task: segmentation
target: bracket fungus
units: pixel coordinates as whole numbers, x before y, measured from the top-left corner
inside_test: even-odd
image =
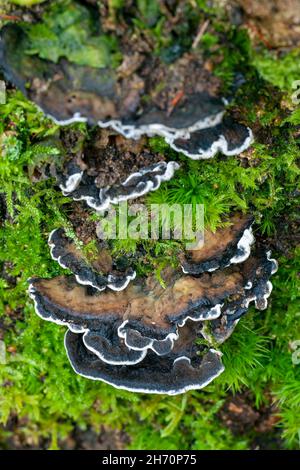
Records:
[[[64,229],[56,229],[50,233],[48,241],[50,248],[51,257],[58,262],[61,267],[71,270],[75,276],[76,281],[81,285],[90,286],[99,291],[101,291],[108,287],[113,290],[118,291],[126,288],[130,281],[134,279],[136,275],[135,271],[130,267],[125,273],[115,272],[109,272],[105,274],[100,273],[96,267],[84,257],[82,253],[76,246],[75,242],[66,236]]]
[[[26,29],[19,25],[7,24],[0,33],[0,62],[5,78],[16,86],[58,124],[67,125],[76,122],[85,122],[105,128],[110,127],[127,138],[138,139],[143,135],[164,137],[167,143],[174,149],[193,159],[210,158],[220,151],[227,155],[237,155],[250,146],[253,140],[252,130],[228,117],[223,120],[226,109],[227,100],[221,96],[221,82],[205,68],[201,54],[195,51],[187,52],[169,65],[157,58],[158,63],[152,64],[153,59],[149,53],[142,55],[133,73],[127,74],[126,60],[128,56],[124,56],[124,63],[117,69],[107,66],[99,69],[85,65],[78,65],[62,57],[57,63],[41,58],[36,54],[28,55],[26,51],[27,39]],[[110,195],[106,192],[103,198],[114,198],[115,194]],[[126,196],[128,188],[122,188]]]
[[[194,354],[192,358],[182,355],[173,355],[162,357],[158,357],[153,354],[149,353],[143,361],[134,366],[124,366],[120,367],[102,362],[99,358],[86,349],[81,339],[81,336],[68,331],[65,337],[65,346],[70,361],[75,372],[85,377],[96,380],[100,380],[121,389],[137,392],[176,395],[190,390],[203,388],[222,373],[224,369],[220,358],[221,354],[213,349],[210,349],[201,356]]]
[[[277,264],[260,244],[254,245],[254,239],[250,229],[253,221],[251,217],[236,214],[231,217],[229,225],[213,234],[208,232],[207,250],[205,244],[189,263],[192,273],[187,273],[180,268],[166,267],[162,273],[165,287],[152,275],[134,280],[123,291],[107,290],[102,292],[90,286],[80,285],[74,276],[59,276],[52,279],[34,278],[30,280],[29,292],[34,301],[37,314],[43,319],[68,326],[65,343],[69,359],[75,371],[85,377],[102,380],[119,388],[142,392],[176,394],[192,389],[202,388],[222,372],[221,353],[213,349],[212,345],[223,342],[230,336],[239,320],[248,310],[250,304],[254,302],[256,308],[262,310],[267,307],[267,301],[272,289],[270,278],[277,268]],[[90,276],[91,270],[77,255],[73,258],[73,249],[61,230],[50,236],[51,245],[56,233],[64,253],[61,261],[78,276],[78,269]],[[61,254],[52,247],[52,256],[59,259]],[[186,253],[179,257],[181,262]]]
[[[98,211],[106,210],[111,204],[115,204],[142,196],[151,191],[157,190],[162,182],[169,181],[173,176],[175,171],[179,168],[179,164],[173,161],[167,162],[163,161],[159,161],[150,165],[141,167],[135,172],[129,172],[128,176],[120,181],[116,172],[112,173],[115,177],[113,182],[109,185],[105,186],[99,186],[106,183],[98,182],[99,177],[90,175],[72,162],[67,167],[64,173],[58,176],[60,183],[60,188],[65,196],[69,196],[76,201],[85,201],[88,206]],[[119,164],[124,164],[123,174],[127,169],[122,158]],[[105,167],[105,161],[99,158],[99,163]]]
[[[250,129],[228,117],[226,117],[221,122],[214,126],[205,128],[201,128],[187,134],[186,136],[173,139],[166,138],[167,141],[173,149],[184,154],[192,159],[196,159],[197,160],[201,158],[205,159],[213,157],[218,151],[228,156],[237,155],[241,153],[249,147],[253,141],[253,135]]]
[[[174,161],[166,161],[165,156],[160,153],[153,152],[147,144],[146,139],[134,140],[129,140],[112,130],[98,129],[94,134],[92,139],[85,142],[80,152],[63,163],[62,167],[56,169],[52,172],[56,179],[63,194],[77,201],[85,201],[88,206],[98,211],[103,211],[109,208],[110,204],[115,204],[142,196],[149,192],[158,189],[161,183],[170,180],[180,165]]]
[[[252,231],[252,225],[254,221],[253,217],[236,214],[229,219],[230,226],[224,228],[220,228],[216,233],[209,231],[205,231],[205,242],[203,246],[201,240],[201,245],[198,249],[194,249],[181,254],[180,257],[183,273],[196,275],[207,271],[211,272],[217,269],[226,267],[232,264],[240,263],[244,261],[249,257],[251,250],[251,246],[254,242],[254,237]]]

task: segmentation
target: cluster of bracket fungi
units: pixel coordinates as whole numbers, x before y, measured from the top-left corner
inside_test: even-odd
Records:
[[[180,76],[181,85],[185,92],[174,108],[170,109],[167,102],[160,106],[157,99],[149,100],[144,104],[142,98],[144,94],[151,96],[157,86],[153,69],[144,78],[144,72],[137,70],[135,76],[143,76],[143,85],[137,93],[136,80],[120,79],[114,69],[97,69],[70,63],[67,59],[62,59],[56,64],[36,56],[29,56],[24,53],[26,34],[20,26],[8,24],[0,33],[0,63],[4,76],[59,125],[66,125],[76,122],[84,122],[104,128],[110,128],[127,139],[136,140],[144,135],[153,136],[162,136],[173,149],[193,159],[205,159],[213,157],[219,151],[226,155],[237,155],[248,148],[253,141],[252,130],[226,114],[226,99],[220,95],[220,84],[203,66],[197,55],[188,54],[177,60],[171,67],[164,69],[166,84],[171,83]],[[100,211],[108,208],[110,204],[142,196],[148,192],[156,190],[162,182],[170,180],[179,166],[178,162],[165,161],[161,158],[142,158],[140,154],[132,164],[138,168],[114,180],[111,184],[99,183],[96,178],[88,174],[82,166],[71,161],[65,169],[65,175],[59,176],[60,186],[64,194],[76,200],[83,200],[95,210]],[[99,154],[99,168],[104,163]]]
[[[163,270],[164,289],[154,275],[138,279],[133,268],[122,269],[115,264],[108,253],[100,250],[98,260],[88,260],[62,229],[54,230],[49,237],[51,256],[62,266],[74,274],[50,279],[31,278],[29,291],[37,313],[43,319],[67,326],[65,345],[70,362],[77,373],[86,377],[103,381],[122,389],[141,392],[175,394],[204,387],[223,372],[221,353],[214,348],[229,337],[238,321],[247,311],[252,301],[258,309],[265,309],[272,286],[269,279],[276,270],[276,263],[262,245],[254,243],[251,217],[236,213],[231,216],[226,226],[215,233],[206,231],[204,245],[190,251],[182,251],[178,256],[180,266],[176,269],[168,267]],[[171,108],[154,96],[158,83],[155,76],[156,67],[143,67],[142,63],[120,78],[118,71],[108,68],[98,69],[74,64],[63,58],[56,64],[33,55],[24,54],[25,32],[20,25],[7,24],[0,33],[0,64],[5,78],[20,90],[58,124],[67,125],[76,122],[86,122],[104,129],[114,129],[115,162],[107,162],[104,145],[92,167],[88,161],[72,159],[55,175],[62,192],[75,200],[82,200],[97,211],[105,210],[112,204],[141,196],[158,188],[161,183],[172,178],[179,165],[176,161],[166,161],[165,157],[141,149],[131,152],[121,150],[126,138],[137,142],[143,135],[162,136],[173,149],[193,159],[211,158],[219,151],[226,155],[237,155],[249,147],[253,140],[252,131],[226,114],[226,99],[222,97],[215,78],[205,68],[194,51],[189,52],[164,69],[165,81],[171,87],[178,82],[182,91]],[[150,99],[142,100],[146,94]]]
[[[30,280],[30,295],[34,301],[37,314],[43,319],[68,326],[65,338],[65,345],[70,362],[77,373],[89,378],[101,380],[116,387],[132,391],[155,393],[177,394],[192,389],[202,388],[223,372],[221,353],[206,344],[218,345],[228,338],[241,317],[246,313],[252,301],[259,310],[265,309],[272,287],[269,279],[276,270],[277,264],[260,244],[255,245],[251,227],[253,222],[251,217],[237,213],[231,217],[227,226],[214,233],[207,231],[205,245],[196,250],[180,252],[179,257],[181,266],[177,269],[169,267],[163,271],[162,276],[167,287],[163,288],[155,276],[135,279],[135,272],[130,268],[122,272],[112,269],[112,264],[108,262],[105,273],[96,269],[95,263],[87,261],[75,244],[62,229],[55,230],[48,238],[52,256],[62,266],[72,271],[73,275],[46,279],[34,278]],[[99,260],[104,255],[99,251]]]

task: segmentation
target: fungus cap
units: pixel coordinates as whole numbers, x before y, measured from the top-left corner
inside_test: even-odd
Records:
[[[243,263],[210,273],[203,274],[198,277],[187,276],[176,270],[170,270],[167,274],[167,288],[163,289],[154,277],[143,280],[138,279],[121,292],[106,291],[101,293],[91,292],[84,286],[79,286],[72,277],[58,277],[51,279],[32,279],[30,285],[30,293],[35,302],[37,313],[44,319],[66,325],[76,331],[106,331],[106,339],[117,336],[123,340],[127,348],[137,351],[151,350],[160,355],[166,355],[171,351],[178,338],[178,328],[184,326],[187,320],[206,322],[219,318],[228,306],[247,310],[251,302],[255,302],[257,308],[266,308],[268,297],[271,291],[271,284],[269,280],[275,269],[274,260],[270,260],[267,252],[259,249]],[[109,324],[110,328],[102,329]]]
[[[110,186],[99,188],[96,183],[96,177],[88,175],[83,172],[72,173],[65,175],[64,181],[60,176],[60,187],[65,196],[69,196],[76,201],[85,201],[88,206],[98,211],[103,211],[109,208],[110,205],[136,198],[144,195],[151,191],[157,190],[162,182],[169,181],[174,175],[175,171],[179,168],[179,164],[173,161],[167,162],[162,161],[140,169],[139,171],[129,174],[123,182]]]
[[[111,68],[102,68],[100,72],[97,68],[76,65],[71,63],[66,59],[61,59],[57,64],[40,58],[35,55],[30,56],[26,54],[26,34],[20,25],[7,24],[1,31],[0,44],[0,61],[5,77],[16,86],[58,124],[67,125],[76,122],[88,122],[104,128],[109,127],[128,138],[137,139],[145,134],[151,136],[158,135],[164,137],[171,147],[194,159],[211,158],[219,151],[227,155],[237,155],[250,146],[253,141],[253,135],[251,130],[231,119],[223,120],[227,101],[213,92],[216,78],[209,74],[199,62],[199,56],[190,54],[180,59],[169,68],[165,65],[165,83],[172,79],[176,68],[188,78],[188,63],[189,59],[194,67],[193,73],[198,78],[193,85],[194,89],[181,91],[184,96],[172,109],[165,109],[154,102],[145,105],[142,100],[143,94],[151,97],[157,85],[155,82],[147,88],[146,83],[151,84],[153,69],[148,67],[148,76],[142,78],[136,74],[130,81],[127,77],[119,82],[117,72]]]
[[[199,248],[188,250],[180,255],[181,264],[184,273],[188,274],[197,275],[206,272],[211,272],[230,265],[244,262],[250,256],[251,248],[254,242],[254,237],[252,231],[253,217],[239,213],[235,213],[227,221],[229,225],[223,228],[219,228],[215,233],[211,231],[205,231],[204,235],[204,239]]]
[[[184,393],[189,390],[203,388],[222,373],[224,369],[221,360],[221,353],[211,349],[200,359],[198,359],[198,363],[194,366],[190,358],[184,356],[180,356],[176,358],[161,358],[155,355],[148,354],[142,362],[132,366],[125,366],[119,367],[102,362],[99,358],[87,350],[84,346],[81,335],[67,331],[65,338],[65,346],[71,364],[75,372],[85,377],[95,380],[100,380],[120,389],[137,392],[174,395]]]
[[[60,228],[52,231],[49,236],[48,242],[50,249],[51,257],[58,262],[61,267],[71,270],[75,276],[77,282],[82,285],[90,286],[99,291],[103,291],[107,288],[117,291],[123,290],[128,286],[129,282],[136,277],[136,273],[131,267],[124,273],[108,273],[104,274],[97,271],[89,261],[84,257],[82,252],[76,246],[75,242],[67,236],[64,229]],[[99,255],[101,258],[101,253]]]

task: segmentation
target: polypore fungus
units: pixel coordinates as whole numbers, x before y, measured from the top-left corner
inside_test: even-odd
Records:
[[[259,310],[265,310],[272,286],[269,280],[277,268],[277,264],[259,243],[250,255],[250,250],[254,240],[250,230],[253,219],[237,213],[231,217],[228,225],[214,233],[206,232],[207,245],[196,251],[189,263],[197,273],[187,274],[180,269],[166,268],[162,274],[166,288],[162,287],[154,275],[137,279],[120,292],[109,291],[101,292],[93,288],[78,284],[74,276],[61,276],[51,279],[31,279],[29,292],[35,303],[36,312],[43,319],[68,326],[69,331],[66,336],[66,346],[69,358],[75,371],[84,376],[105,381],[117,387],[135,391],[176,394],[190,389],[203,387],[223,371],[219,352],[197,345],[197,338],[215,343],[221,343],[227,339],[240,319],[247,311],[252,301]],[[75,270],[86,269],[77,253],[73,256],[74,247],[62,231],[58,231],[59,246],[63,245],[64,256],[63,263],[77,275]],[[53,256],[60,257],[60,252]]]
[[[113,328],[118,324],[119,336],[125,339],[129,347],[137,349],[156,349],[150,340],[167,341],[170,349],[169,340],[177,337],[177,326],[183,326],[187,319],[198,321],[212,320],[220,316],[223,304],[233,297],[235,304],[239,302],[248,308],[250,302],[255,301],[257,308],[266,308],[265,301],[270,292],[268,280],[274,270],[273,261],[269,260],[264,252],[258,251],[243,263],[209,273],[205,273],[197,277],[182,274],[179,270],[169,270],[164,273],[164,280],[168,287],[163,288],[153,275],[145,279],[138,279],[120,292],[107,291],[102,293],[91,291],[78,284],[72,276],[61,276],[51,279],[32,279],[30,291],[36,302],[40,315],[46,319],[56,320],[82,330],[90,329],[94,330],[101,329],[102,325],[114,319]],[[130,330],[134,330],[137,334],[126,335]]]
[[[92,140],[87,142],[83,147],[80,157],[77,155],[63,164],[62,168],[56,169],[55,175],[63,194],[77,201],[84,200],[89,206],[98,211],[103,211],[113,204],[139,197],[149,192],[158,189],[162,182],[170,180],[180,165],[173,161],[166,162],[163,154],[152,152],[143,138],[138,141],[128,140],[111,130],[98,129]]]
[[[194,354],[191,359],[185,355],[173,354],[169,356],[158,357],[153,353],[149,353],[143,361],[133,366],[124,366],[120,367],[108,364],[102,361],[95,355],[86,349],[80,335],[67,331],[65,338],[65,345],[70,362],[75,372],[85,377],[96,380],[100,380],[121,389],[138,392],[174,395],[183,393],[189,390],[203,388],[222,373],[224,369],[221,360],[221,354],[215,350],[211,349],[201,355]]]
[[[211,272],[217,269],[226,267],[232,264],[240,263],[244,261],[249,257],[251,250],[251,246],[254,242],[254,237],[252,231],[253,217],[239,214],[235,214],[227,221],[230,225],[220,229],[216,233],[209,231],[205,231],[204,240],[198,249],[194,249],[181,254],[180,257],[183,273],[196,275],[207,271]]]
[[[122,65],[118,70],[106,67],[101,69],[74,64],[63,58],[57,64],[33,55],[26,54],[26,32],[21,26],[8,24],[2,29],[0,40],[0,63],[5,77],[16,86],[58,124],[65,125],[75,122],[88,122],[104,128],[110,127],[127,138],[138,139],[144,134],[151,136],[156,135],[164,137],[171,147],[194,159],[210,158],[220,151],[227,155],[237,155],[251,145],[253,138],[251,130],[229,118],[223,119],[227,101],[221,97],[221,85],[218,79],[206,70],[200,53],[188,52],[171,64],[166,64],[160,61],[155,67],[150,67],[143,55],[137,69],[132,76],[128,76]],[[105,192],[104,199],[115,198],[115,193],[109,194]],[[121,188],[125,198],[128,193],[128,188]],[[162,80],[165,85],[161,91]],[[94,197],[88,193],[85,197]],[[102,200],[95,205],[103,204]],[[151,169],[146,171],[151,174]]]
[[[84,200],[88,206],[98,211],[102,211],[108,208],[111,204],[115,204],[142,196],[151,191],[154,191],[159,188],[161,182],[168,181],[173,177],[175,170],[179,168],[179,164],[172,161],[167,163],[163,161],[142,168],[138,171],[130,174],[125,180],[118,184],[101,188],[97,187],[97,179],[78,170],[74,173],[74,167],[71,173],[66,175],[66,179],[60,183],[60,187],[64,195],[68,196],[77,201]]]
[[[251,130],[243,125],[234,121],[232,118],[227,117],[221,122],[214,126],[201,129],[190,132],[184,137],[180,137],[175,139],[166,138],[166,140],[176,151],[181,152],[192,159],[205,159],[213,157],[218,151],[229,156],[234,155],[238,155],[249,147],[253,141],[253,135]]]
[[[107,287],[113,290],[118,291],[126,288],[129,282],[135,278],[136,274],[134,270],[130,267],[125,273],[113,272],[104,274],[99,272],[93,265],[93,263],[89,262],[83,255],[81,251],[77,248],[75,242],[66,235],[64,229],[57,229],[52,231],[49,236],[48,243],[50,247],[50,251],[52,258],[58,262],[61,267],[71,270],[75,276],[77,282],[82,285],[90,286],[99,291],[103,290]],[[101,252],[99,256],[101,259]]]

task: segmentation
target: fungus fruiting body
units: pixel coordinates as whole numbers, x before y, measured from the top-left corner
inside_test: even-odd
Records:
[[[254,245],[254,239],[250,229],[253,222],[251,217],[235,214],[226,227],[217,230],[215,234],[207,231],[207,243],[193,254],[186,265],[192,273],[180,268],[166,268],[162,274],[166,288],[162,286],[154,275],[133,280],[124,289],[102,290],[79,284],[75,276],[61,276],[51,279],[30,279],[30,295],[34,301],[37,314],[43,319],[68,326],[65,345],[74,370],[83,376],[104,381],[120,388],[143,392],[177,394],[190,389],[203,387],[222,372],[221,353],[214,350],[211,345],[224,342],[231,334],[239,320],[247,312],[252,301],[259,310],[267,308],[267,301],[273,287],[269,279],[276,270],[277,264],[260,244]],[[71,269],[76,276],[81,269],[89,278],[94,270],[82,260],[63,231],[56,231],[49,237],[53,257],[59,260],[63,251],[62,264]],[[208,343],[205,347],[196,341],[201,338]],[[187,259],[187,253],[182,253],[179,260]]]
[[[166,162],[162,161],[146,167],[141,168],[139,171],[132,173],[123,181],[107,187],[98,188],[96,184],[96,178],[78,170],[76,173],[71,173],[66,175],[65,180],[61,180],[60,187],[64,195],[68,196],[77,201],[85,201],[88,206],[98,211],[106,210],[111,204],[115,204],[142,196],[151,191],[154,191],[159,188],[161,182],[168,181],[173,177],[175,171],[179,168],[179,164],[175,162]]]
[[[200,118],[196,114],[191,112],[189,103],[184,105],[182,110],[180,106],[174,112],[172,121],[164,113],[151,112],[141,122],[150,121],[150,124],[139,124],[142,120],[138,120],[133,124],[125,124],[121,121],[112,120],[107,122],[97,121],[100,127],[111,127],[121,134],[128,138],[137,139],[145,134],[149,136],[158,135],[164,137],[167,143],[175,150],[182,153],[188,157],[195,160],[212,158],[219,152],[229,156],[239,154],[248,148],[253,142],[254,138],[251,129],[229,118],[223,119],[226,100],[215,101],[210,95],[200,94],[195,96],[190,96],[190,105],[199,110]],[[158,120],[151,123],[151,120],[157,119]]]
[[[130,281],[134,279],[136,275],[135,271],[130,268],[124,273],[114,273],[112,272],[105,274],[97,272],[93,266],[85,259],[80,250],[76,247],[75,242],[68,238],[64,230],[62,229],[56,229],[51,232],[49,236],[48,243],[50,247],[50,251],[52,258],[58,262],[61,267],[71,270],[75,276],[76,281],[81,285],[90,286],[99,291],[101,291],[108,287],[110,289],[118,291],[126,288]]]
[[[235,214],[230,220],[231,226],[219,229],[216,233],[209,231],[205,231],[205,240],[204,245],[192,250],[187,251],[180,256],[182,268],[184,273],[197,275],[206,271],[211,272],[217,269],[226,267],[231,264],[235,264],[243,262],[249,257],[251,250],[251,246],[254,242],[254,237],[252,231],[253,218],[250,216],[244,216],[240,214]]]
[[[48,238],[52,258],[73,273],[48,279],[31,278],[29,290],[40,318],[69,327],[64,340],[70,362],[77,373],[89,378],[106,382],[116,387],[137,392],[176,394],[204,387],[222,373],[221,353],[213,347],[225,341],[232,333],[236,325],[252,303],[260,310],[265,309],[272,289],[269,279],[276,269],[276,263],[259,243],[255,244],[252,229],[253,218],[235,214],[225,227],[215,233],[207,232],[204,246],[192,251],[184,250],[178,254],[178,267],[167,266],[161,273],[162,284],[154,274],[137,278],[134,268],[118,269],[111,259],[105,266],[101,259],[105,252],[100,250],[95,259],[88,257],[63,229],[54,230]],[[238,155],[249,147],[253,141],[252,130],[235,120],[226,109],[228,102],[222,95],[222,83],[205,64],[204,56],[199,47],[183,53],[168,64],[155,53],[153,45],[140,54],[132,71],[128,72],[128,46],[119,68],[110,59],[93,66],[84,61],[79,62],[62,52],[53,60],[31,47],[28,34],[34,26],[8,24],[0,31],[0,64],[5,78],[18,88],[58,125],[67,125],[77,122],[85,122],[102,130],[96,148],[85,148],[81,155],[71,153],[54,173],[62,193],[76,201],[84,201],[96,211],[104,211],[112,204],[142,196],[159,188],[160,184],[172,178],[180,164],[137,144],[143,135],[162,136],[171,148],[194,160],[211,158],[220,151],[225,155]],[[97,32],[102,28],[100,17]],[[120,36],[122,54],[122,33]]]
[[[183,393],[189,390],[203,388],[222,373],[224,369],[220,358],[221,354],[213,349],[208,350],[201,358],[197,357],[193,357],[195,365],[190,357],[178,355],[178,357],[158,357],[153,354],[149,353],[142,362],[134,366],[125,366],[119,367],[105,363],[91,353],[84,347],[81,336],[68,331],[65,337],[65,346],[70,361],[75,372],[85,377],[96,380],[100,380],[116,387],[130,391],[150,393],[174,395]]]
[[[227,101],[221,95],[218,79],[206,70],[199,55],[189,52],[170,65],[160,63],[158,67],[148,67],[145,57],[133,78],[120,76],[117,70],[108,67],[99,69],[72,63],[65,58],[56,63],[41,58],[37,55],[26,55],[26,33],[21,26],[7,25],[1,30],[0,45],[0,61],[5,77],[16,86],[58,124],[67,125],[76,122],[85,122],[105,128],[110,127],[127,138],[138,139],[143,135],[164,137],[167,143],[174,149],[193,159],[204,159],[213,157],[217,152],[222,152],[226,155],[237,155],[250,146],[253,141],[253,135],[250,129],[228,117],[224,118]],[[181,84],[180,99],[175,99],[175,105],[170,105],[174,100],[173,94],[174,82],[176,76],[180,77]],[[171,97],[164,102],[155,97],[162,81],[161,75],[164,76],[165,87],[164,94]]]
[[[240,305],[247,308],[251,302],[255,302],[257,308],[266,309],[266,300],[270,293],[269,278],[274,270],[274,263],[262,250],[249,257],[245,263],[195,277],[182,274],[178,269],[164,276],[168,286],[165,290],[152,275],[147,280],[139,279],[120,292],[107,291],[102,293],[87,290],[84,286],[79,285],[72,276],[61,276],[51,279],[32,278],[29,292],[35,300],[40,315],[44,318],[68,324],[84,331],[88,329],[97,330],[110,322],[112,329],[117,328],[119,337],[126,339],[128,346],[137,350],[147,348],[154,349],[160,345],[153,343],[153,339],[158,343],[166,340],[168,347],[178,335],[177,328],[184,325],[187,319],[198,321],[208,321],[220,317],[223,307]],[[229,300],[234,297],[234,301]]]
[[[68,156],[62,167],[57,167],[53,173],[63,194],[70,197],[76,201],[84,201],[90,207],[97,211],[105,211],[113,204],[143,196],[149,192],[157,190],[162,182],[169,181],[174,175],[175,171],[180,167],[176,161],[167,161],[164,155],[152,151],[144,139],[137,141],[126,139],[112,130],[98,129],[95,133],[93,140],[85,143],[79,155]]]
[[[188,133],[185,137],[181,137],[174,139],[166,138],[166,140],[173,149],[184,154],[192,159],[205,159],[213,157],[219,152],[229,156],[240,154],[250,146],[254,139],[251,129],[228,118],[214,126],[199,129]]]

